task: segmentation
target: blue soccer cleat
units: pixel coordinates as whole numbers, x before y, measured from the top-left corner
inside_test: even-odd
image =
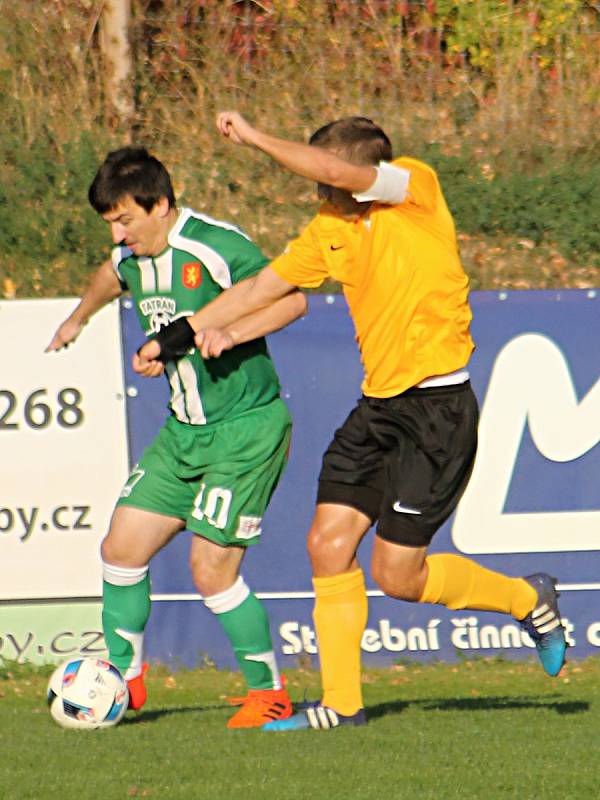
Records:
[[[538,599],[536,606],[530,614],[520,621],[521,626],[530,636],[534,642],[542,665],[547,674],[551,676],[556,676],[564,664],[567,644],[564,630],[561,620],[557,602],[558,594],[555,589],[556,579],[544,573],[537,573],[523,578],[537,591]]]
[[[280,732],[287,731],[312,729],[321,730],[327,730],[342,726],[359,726],[368,724],[364,709],[360,709],[355,714],[347,716],[340,714],[333,709],[317,702],[308,704],[299,712],[286,719],[271,722],[262,726],[262,730]]]

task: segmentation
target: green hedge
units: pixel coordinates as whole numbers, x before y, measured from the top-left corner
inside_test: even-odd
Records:
[[[107,256],[111,245],[106,226],[87,204],[87,189],[101,158],[112,145],[88,134],[84,134],[58,148],[40,140],[27,147],[5,137],[0,140],[0,252],[0,292],[7,277],[16,287],[18,297],[67,295],[80,292],[91,269]],[[550,244],[571,261],[600,266],[600,165],[585,158],[537,175],[505,174],[484,177],[476,161],[467,154],[452,157],[443,155],[437,148],[418,154],[436,168],[459,231],[472,235],[526,238],[538,244]],[[275,170],[271,175],[275,189],[272,198],[254,192],[251,181],[232,190],[224,185],[217,216],[231,217],[226,211],[236,205],[235,220],[252,233],[259,203],[265,206],[272,230],[285,238],[304,225],[315,205],[310,191],[300,201],[289,190],[286,175]],[[209,195],[207,171],[199,164],[186,188],[184,201]],[[273,256],[282,245],[268,232],[260,237],[267,253]]]
[[[532,175],[512,173],[484,177],[478,164],[466,154],[460,157],[446,157],[435,147],[421,155],[437,169],[449,205],[455,217],[458,230],[473,235],[509,236],[529,239],[538,244],[552,244],[567,258],[600,266],[600,162],[593,160],[588,154],[551,170]],[[543,163],[552,164],[550,152]]]
[[[102,222],[87,203],[87,188],[99,163],[96,148],[90,136],[83,136],[57,149],[45,141],[37,141],[26,147],[5,137],[0,142],[0,159],[4,165],[0,169],[0,276],[16,284],[18,296],[51,296],[72,294],[80,290],[92,265],[99,263],[102,252],[107,255],[109,242]]]

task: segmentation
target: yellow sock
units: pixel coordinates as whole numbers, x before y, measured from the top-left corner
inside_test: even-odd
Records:
[[[454,554],[435,554],[427,557],[426,562],[429,569],[427,581],[420,602],[427,603],[439,603],[451,609],[466,609],[495,611],[508,613],[520,621],[536,606],[537,596],[535,589],[522,578],[512,578],[485,568],[471,560]]]
[[[323,693],[323,704],[331,707],[343,715],[353,715],[363,706],[361,684],[361,640],[367,622],[368,606],[363,571],[359,569],[352,572],[325,578],[314,578],[315,604],[313,615],[319,647]]]

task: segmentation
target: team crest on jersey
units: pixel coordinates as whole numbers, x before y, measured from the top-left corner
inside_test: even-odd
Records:
[[[195,289],[199,287],[202,279],[201,266],[202,266],[200,262],[188,262],[183,264],[182,269],[182,281],[184,286],[189,289]]]
[[[144,315],[149,318],[149,326],[152,331],[157,332],[163,327],[169,324],[176,313],[177,308],[175,300],[169,297],[160,297],[145,298],[140,301],[139,306]]]

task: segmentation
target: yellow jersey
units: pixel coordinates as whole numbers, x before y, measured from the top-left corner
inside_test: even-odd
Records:
[[[474,348],[469,329],[472,316],[468,301],[468,279],[460,262],[453,219],[448,209],[434,170],[418,160],[402,157],[391,163],[410,172],[407,198],[399,205],[389,205],[373,202],[364,216],[347,219],[326,203],[303,232],[288,245],[285,252],[270,263],[270,268],[283,279],[293,285],[306,288],[316,288],[327,278],[335,279],[342,285],[354,326],[365,374],[362,388],[364,395],[384,398],[399,394],[428,378],[453,372],[465,367]]]

